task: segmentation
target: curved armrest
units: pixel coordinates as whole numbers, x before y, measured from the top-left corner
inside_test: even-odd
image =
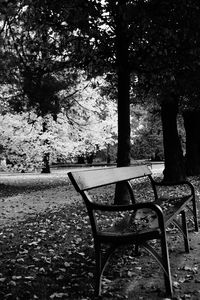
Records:
[[[137,210],[144,209],[150,209],[156,213],[158,220],[159,227],[164,233],[165,228],[165,224],[163,212],[162,208],[157,204],[150,202],[146,202],[148,203],[139,203],[127,205],[105,205],[94,203],[92,203],[91,208],[94,210],[106,211],[115,212],[132,211],[136,212]]]
[[[146,208],[150,209],[154,211],[158,214],[163,214],[162,208],[157,204],[150,202],[146,202],[142,203],[139,203],[127,205],[106,205],[95,203],[91,203],[91,205],[90,205],[93,210],[108,211],[112,212],[129,211],[134,210],[132,211],[137,211],[137,210]]]
[[[190,187],[192,194],[194,194],[194,187],[192,183],[186,180],[177,182],[156,182],[155,180],[151,179],[152,180],[152,184],[155,186],[165,187],[169,186],[174,187],[172,186],[177,186],[186,185]]]
[[[164,186],[168,186],[181,185],[185,184],[190,185],[194,186],[188,181],[186,179],[185,181],[171,182],[158,182],[154,180],[152,181],[157,185]]]

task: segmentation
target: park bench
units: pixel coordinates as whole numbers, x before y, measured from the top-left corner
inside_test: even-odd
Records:
[[[157,182],[153,179],[151,170],[144,164],[139,166],[119,167],[83,170],[69,172],[68,175],[75,188],[81,195],[87,208],[93,235],[96,265],[95,286],[95,293],[100,296],[101,290],[101,278],[108,260],[115,249],[121,246],[132,244],[134,245],[134,254],[137,254],[139,247],[145,248],[157,261],[163,270],[166,294],[171,297],[173,292],[168,250],[166,238],[166,229],[173,224],[183,236],[185,251],[189,252],[187,221],[188,217],[192,217],[192,223],[196,231],[198,231],[197,212],[194,188],[190,182],[186,181],[172,184]],[[119,182],[123,182],[127,185],[131,200],[130,204],[122,205],[114,205],[111,203],[108,195],[103,198],[99,189],[104,188],[109,185],[114,186]],[[136,201],[134,193],[134,181],[143,178],[151,181],[153,199],[147,201]],[[172,193],[169,197],[161,198],[158,192],[158,188],[169,185],[174,187],[179,186],[186,186],[187,192],[182,195],[176,195]],[[159,251],[157,250],[158,246],[154,247],[156,239],[160,243]],[[105,204],[106,200],[110,203]],[[98,195],[100,199],[98,202]]]

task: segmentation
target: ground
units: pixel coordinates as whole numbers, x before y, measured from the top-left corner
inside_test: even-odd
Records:
[[[94,261],[92,241],[87,215],[81,199],[69,183],[65,172],[49,174],[35,174],[1,175],[0,180],[1,191],[0,208],[0,299],[39,299],[43,300],[52,299],[86,300],[93,299],[93,279]],[[134,257],[131,247],[124,251],[120,250],[112,258],[103,278],[103,290],[102,297],[97,299],[165,299],[164,290],[163,274],[155,261],[146,253],[142,252],[140,257]],[[191,223],[190,242],[191,250],[189,254],[184,253],[183,240],[174,232],[169,232],[168,240],[170,255],[171,268],[174,290],[174,300],[185,299],[200,299],[200,257],[199,253],[200,243],[200,235],[194,232]],[[144,183],[139,183],[136,189],[139,197],[146,199],[150,197],[148,184]],[[198,196],[200,192],[199,183],[199,178],[192,178]]]

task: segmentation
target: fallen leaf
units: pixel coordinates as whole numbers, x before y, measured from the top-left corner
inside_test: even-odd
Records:
[[[68,297],[69,294],[67,293],[55,293],[51,295],[50,298],[51,299],[57,298],[61,298],[65,296]]]

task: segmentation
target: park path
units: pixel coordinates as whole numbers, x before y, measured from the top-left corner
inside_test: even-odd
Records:
[[[0,226],[12,222],[16,222],[23,219],[28,215],[34,215],[44,211],[48,208],[54,208],[69,202],[74,192],[69,185],[67,176],[66,172],[57,172],[50,174],[0,174],[0,184],[1,188],[0,197]]]
[[[68,183],[67,170],[55,170],[50,174],[0,174],[0,185],[2,188],[0,199],[0,226],[26,219],[27,216],[34,216],[50,208],[55,209],[64,206],[64,204],[72,202],[79,197],[75,192],[73,187]],[[183,299],[200,300],[200,257],[199,253],[200,235],[192,231],[189,236],[191,249],[189,254],[184,253],[183,240],[172,236],[169,241],[170,256],[170,260],[173,278],[173,283],[176,299]],[[152,270],[158,268],[157,264],[151,263],[148,256],[144,256],[142,266],[137,269],[135,280],[127,280],[127,284],[124,285],[124,293],[128,296],[128,300],[137,299],[160,300],[164,298],[156,297],[159,289],[164,290],[163,279],[159,272],[155,271],[152,275]],[[160,174],[163,169],[163,165],[152,165],[152,170],[153,174]]]

